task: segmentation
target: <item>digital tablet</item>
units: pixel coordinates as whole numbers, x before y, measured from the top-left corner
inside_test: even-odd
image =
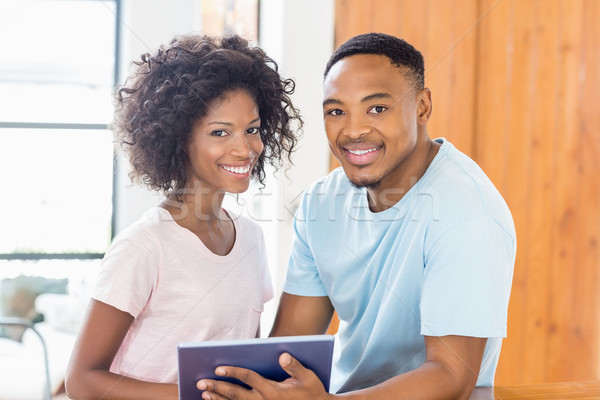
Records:
[[[250,369],[271,380],[282,381],[290,376],[279,366],[279,358],[282,353],[287,352],[296,358],[306,367],[314,371],[322,382],[326,390],[329,391],[330,378],[332,362],[334,339],[332,335],[309,335],[307,336],[296,336],[232,340],[182,343],[177,346],[178,358],[178,372],[179,400],[190,400],[201,399],[202,391],[197,389],[196,384],[200,379],[208,378],[232,382],[248,387],[240,381],[232,378],[220,377],[214,374],[216,366],[234,366]]]

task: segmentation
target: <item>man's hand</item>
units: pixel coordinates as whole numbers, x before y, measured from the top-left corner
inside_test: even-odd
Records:
[[[291,377],[282,382],[271,381],[248,369],[221,366],[216,369],[216,375],[235,378],[254,388],[249,390],[231,383],[207,379],[199,381],[197,385],[198,389],[203,390],[202,398],[206,400],[304,400],[308,399],[315,400],[327,400],[333,397],[325,391],[324,386],[314,372],[303,367],[300,362],[287,353],[283,353],[279,359],[280,365]]]

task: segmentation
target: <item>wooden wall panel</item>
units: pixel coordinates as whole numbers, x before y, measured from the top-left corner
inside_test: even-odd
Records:
[[[549,149],[553,147],[554,136],[549,126],[551,120],[541,114],[551,97],[554,81],[544,76],[543,81],[549,84],[540,93],[539,58],[542,48],[538,34],[543,29],[544,15],[538,14],[535,3],[531,1],[517,3],[506,1],[499,5],[478,30],[481,37],[479,62],[477,130],[482,133],[478,138],[476,159],[500,189],[512,210],[517,230],[518,254],[509,313],[509,335],[503,346],[502,361],[498,369],[497,380],[541,382],[546,371],[535,364],[546,351],[547,302],[551,233],[548,227],[551,203],[550,182],[552,169]],[[502,82],[503,90],[493,90],[494,82]],[[501,35],[508,39],[500,44],[496,39]],[[490,51],[496,54],[495,60],[486,56]],[[499,102],[496,107],[489,107],[492,102]],[[527,352],[520,351],[527,342]],[[544,294],[534,298],[531,293]],[[492,1],[485,1],[483,6],[488,6]]]
[[[556,44],[558,49],[557,66],[557,76],[562,77],[557,93],[554,113],[556,142],[555,161],[556,186],[553,216],[556,229],[552,230],[552,241],[550,274],[549,301],[549,331],[548,345],[549,349],[562,347],[567,343],[577,343],[576,332],[582,314],[575,309],[577,292],[575,288],[578,280],[574,273],[577,269],[577,251],[576,240],[578,233],[575,219],[577,203],[575,194],[581,181],[578,177],[578,154],[579,138],[574,128],[577,124],[577,102],[579,58],[582,48],[581,36],[582,2],[575,2],[568,5],[561,1],[559,8],[558,35]],[[589,359],[591,364],[595,364],[592,354],[582,354],[580,347],[576,345],[569,354],[562,352],[547,360],[546,369],[550,380],[561,380],[564,368],[570,371],[573,379],[587,375],[576,358]],[[594,372],[589,376],[597,376]]]
[[[577,237],[572,239],[576,246],[577,260],[573,273],[575,284],[574,288],[575,300],[572,315],[576,322],[571,334],[573,347],[572,357],[576,360],[581,357],[588,361],[586,366],[579,366],[580,371],[589,367],[587,374],[592,375],[597,379],[600,375],[599,345],[600,337],[600,178],[598,167],[600,156],[600,108],[598,104],[598,94],[600,90],[600,25],[598,19],[600,15],[600,2],[596,0],[584,0],[583,5],[582,32],[579,70],[570,72],[580,77],[574,93],[580,97],[575,105],[578,113],[575,123],[571,127],[579,137],[579,146],[577,155],[579,182],[576,199]]]
[[[581,74],[588,68],[598,71],[598,31],[588,15],[598,16],[597,2],[553,0],[530,1],[503,1],[478,29],[480,49],[478,61],[477,110],[476,132],[482,133],[477,140],[475,158],[500,189],[511,207],[517,228],[518,254],[509,313],[509,327],[496,377],[498,383],[527,383],[599,379],[598,366],[600,309],[597,300],[599,256],[593,245],[600,229],[598,216],[600,179],[587,173],[600,158],[597,142],[600,137],[598,120],[588,125],[588,117],[598,114],[589,90],[599,90],[598,80]],[[506,83],[506,91],[494,90],[490,80]],[[498,53],[496,60],[487,56],[491,47]],[[498,37],[508,37],[507,43],[501,43]],[[482,0],[483,7],[495,2]],[[594,126],[586,135],[585,126]],[[498,68],[498,63],[506,63],[505,68]]]
[[[461,1],[459,8],[453,1],[429,1],[427,20],[427,42],[422,48],[426,63],[426,85],[432,89],[433,107],[432,117],[428,125],[428,131],[431,137],[445,137],[469,156],[473,155],[474,145],[472,132],[473,128],[473,113],[475,97],[476,36],[473,26],[478,17],[477,1]]]
[[[527,206],[515,209],[510,204],[527,204],[528,197],[527,190],[530,183],[528,179],[529,157],[528,144],[531,140],[528,127],[531,123],[531,115],[520,111],[526,108],[529,100],[526,96],[529,76],[527,67],[515,70],[511,67],[514,59],[531,60],[521,53],[521,48],[513,49],[512,43],[517,35],[519,40],[523,40],[523,31],[515,27],[516,23],[508,24],[507,20],[514,20],[515,14],[511,8],[497,5],[489,12],[494,3],[490,2],[482,2],[481,7],[489,11],[486,17],[477,27],[477,33],[480,38],[478,52],[478,60],[486,60],[485,68],[481,68],[481,62],[478,63],[477,76],[477,97],[475,115],[477,129],[472,133],[475,137],[477,153],[474,157],[499,189],[509,205],[515,221],[528,218],[530,211]],[[515,308],[515,304],[525,304],[528,289],[522,280],[514,279],[509,306],[508,338],[521,337],[524,325],[520,322],[527,316],[521,305]],[[505,339],[496,377],[496,381],[519,382],[522,371],[511,366],[522,364],[523,354],[516,352],[507,352]],[[516,224],[517,242],[517,256],[516,265],[521,265],[526,257],[529,249],[523,245],[522,238],[527,236],[530,226],[526,224]],[[514,190],[507,190],[508,180],[507,171],[511,168],[522,172],[510,181]],[[529,21],[534,10],[522,10],[523,14],[518,17],[524,21]],[[507,147],[513,154],[510,167],[508,166]],[[510,132],[521,132],[520,136],[512,138]],[[521,269],[515,267],[515,275],[522,273]],[[514,85],[523,89],[514,92]],[[503,364],[510,366],[501,372]],[[486,38],[495,38],[491,44]],[[485,157],[480,157],[481,153],[485,153]]]
[[[478,0],[454,2],[444,0],[409,1],[405,0],[337,0],[336,5],[336,46],[356,34],[372,31],[390,33],[405,39],[422,51],[426,60],[426,84],[432,89],[434,109],[429,128],[430,137],[445,136],[479,163],[504,196],[513,214],[517,231],[518,249],[509,313],[508,337],[504,343],[495,383],[502,385],[600,379],[600,181],[597,164],[600,159],[600,111],[595,94],[600,91],[600,0]]]

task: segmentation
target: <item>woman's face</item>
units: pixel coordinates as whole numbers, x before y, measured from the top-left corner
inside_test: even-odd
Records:
[[[201,189],[207,193],[225,191],[231,193],[242,193],[248,189],[252,170],[255,166],[264,147],[260,135],[260,119],[258,107],[253,98],[245,89],[234,89],[225,93],[208,104],[208,112],[204,117],[196,121],[193,125],[188,148],[189,161],[186,188]]]

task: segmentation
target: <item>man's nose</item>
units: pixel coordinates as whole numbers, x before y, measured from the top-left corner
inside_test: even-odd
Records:
[[[347,136],[353,139],[358,139],[363,136],[369,133],[372,129],[371,125],[367,123],[366,119],[361,117],[360,115],[352,114],[347,116],[345,125],[344,129]]]

